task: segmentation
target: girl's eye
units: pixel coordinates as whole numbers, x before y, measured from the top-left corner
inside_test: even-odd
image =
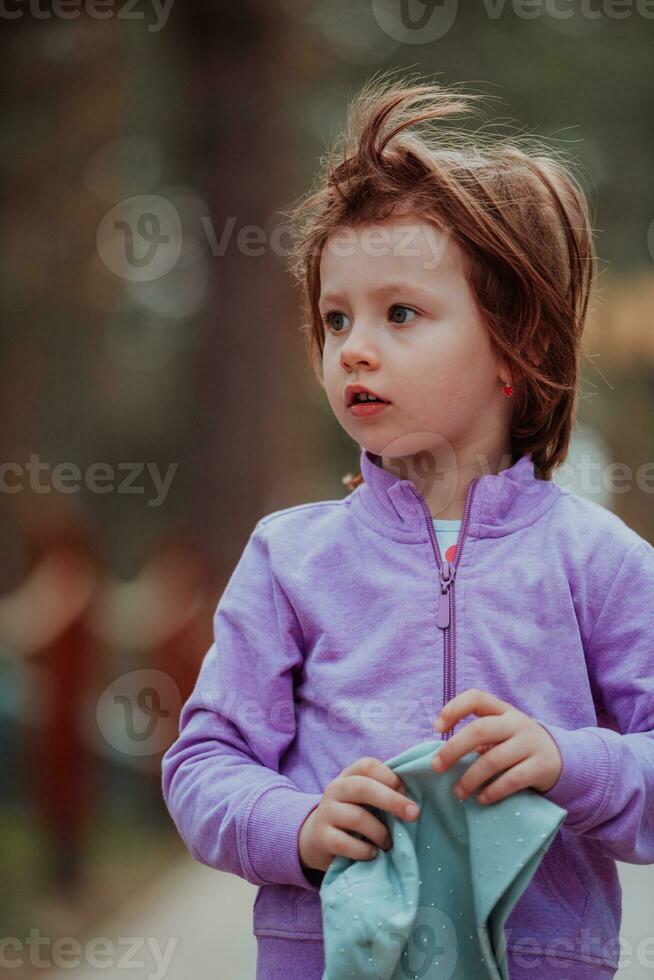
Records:
[[[339,328],[343,326],[342,321],[343,318],[348,319],[346,315],[339,311],[330,311],[323,318],[325,324],[332,329],[337,333],[342,331]]]
[[[345,325],[343,321],[350,320],[345,314],[336,310],[328,312],[323,318],[324,324],[335,333],[343,332]],[[393,322],[402,325],[412,321],[406,319],[406,314],[419,315],[417,311],[412,308],[402,304],[394,304],[389,311],[389,315]],[[396,318],[397,312],[403,319]]]
[[[390,314],[393,322],[403,324],[411,321],[401,320],[395,319],[395,315],[396,311],[400,311],[400,315],[405,312],[413,313],[416,317],[418,315],[417,311],[410,307],[400,304],[396,304],[390,308]]]

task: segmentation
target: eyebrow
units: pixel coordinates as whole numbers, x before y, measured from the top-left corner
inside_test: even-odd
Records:
[[[405,292],[412,292],[420,295],[427,299],[433,299],[433,293],[422,287],[416,284],[401,282],[389,283],[370,291],[369,295],[374,298],[383,296]],[[323,302],[334,302],[341,298],[339,294],[333,293],[326,293],[318,298]]]

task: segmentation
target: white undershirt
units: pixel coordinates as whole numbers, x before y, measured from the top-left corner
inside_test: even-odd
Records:
[[[462,522],[460,519],[433,519],[433,521],[442,559],[452,561],[454,560],[454,549]],[[453,548],[451,553],[448,557],[447,553],[449,548]]]

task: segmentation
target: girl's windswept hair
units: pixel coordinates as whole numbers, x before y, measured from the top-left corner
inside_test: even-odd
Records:
[[[449,233],[464,251],[466,279],[487,327],[493,351],[506,362],[514,389],[511,443],[514,463],[523,453],[531,453],[537,475],[546,481],[566,458],[577,409],[581,362],[581,338],[597,264],[587,197],[561,153],[534,137],[491,135],[424,125],[459,114],[471,113],[484,96],[434,82],[422,83],[384,73],[369,80],[351,102],[345,131],[322,160],[318,186],[287,213],[295,236],[288,266],[301,291],[305,337],[310,363],[321,380],[324,327],[319,309],[321,255],[328,238],[339,229],[370,224],[398,214],[416,215]]]

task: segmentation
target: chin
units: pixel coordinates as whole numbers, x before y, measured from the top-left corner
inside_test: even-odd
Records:
[[[392,458],[412,457],[420,453],[433,454],[437,451],[440,457],[449,448],[449,443],[443,437],[439,437],[437,433],[422,430],[396,434],[374,440],[378,448],[370,451]]]

